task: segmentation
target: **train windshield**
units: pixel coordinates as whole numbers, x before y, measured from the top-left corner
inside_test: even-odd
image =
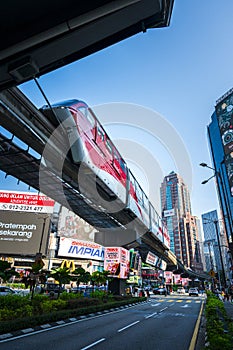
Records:
[[[80,103],[81,101],[74,99],[70,99],[72,100],[67,100],[60,102],[58,102],[54,104],[52,104],[52,107],[61,107],[59,106],[69,107],[76,104]]]

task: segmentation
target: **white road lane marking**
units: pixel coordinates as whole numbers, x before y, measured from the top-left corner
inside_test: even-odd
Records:
[[[145,316],[145,319],[151,318],[152,317],[158,314],[156,313],[158,312],[155,312],[147,316]]]
[[[105,338],[101,338],[101,339],[83,348],[80,350],[85,350],[90,348],[96,345],[105,340]]]
[[[169,307],[166,307],[162,309],[158,312],[161,312],[167,309]]]
[[[138,321],[134,322],[118,330],[118,332],[120,332],[130,327],[131,327],[136,324],[140,322],[141,321]]]

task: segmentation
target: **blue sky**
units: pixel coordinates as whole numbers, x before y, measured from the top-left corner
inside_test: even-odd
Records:
[[[173,128],[182,140],[192,165],[192,179],[186,178],[187,174],[179,173],[190,186],[191,201],[193,214],[200,217],[202,213],[218,208],[218,203],[213,180],[205,185],[201,185],[201,181],[211,176],[211,171],[200,167],[198,163],[205,162],[211,164],[207,139],[207,127],[217,99],[233,86],[232,66],[233,58],[232,40],[233,26],[232,16],[233,10],[233,0],[175,0],[170,26],[168,28],[154,29],[136,35],[99,52],[39,78],[39,82],[51,103],[72,98],[82,99],[91,106],[107,104],[114,102],[121,103],[139,105],[159,113]],[[121,133],[127,138],[127,130],[132,138],[149,148],[159,164],[163,177],[173,170],[177,172],[176,165],[166,150],[166,145],[153,144],[136,133],[122,127]],[[33,81],[21,85],[21,89],[38,108],[46,103]],[[12,190],[27,190],[27,186],[17,185],[17,181],[13,181],[9,178],[5,179],[1,176],[2,188]],[[132,161],[131,167],[136,176],[140,179],[142,175],[137,170]],[[119,128],[108,132],[116,139],[120,132]],[[120,151],[124,157],[124,146]],[[159,188],[154,189],[159,193]]]

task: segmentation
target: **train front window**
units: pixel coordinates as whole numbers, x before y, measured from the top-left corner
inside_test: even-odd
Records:
[[[78,109],[86,118],[87,116],[87,108],[85,107],[79,107]]]
[[[92,127],[96,126],[95,125],[95,119],[92,115],[90,111],[87,109],[87,115],[86,116]]]
[[[91,125],[92,129],[95,125],[95,119],[90,112],[87,107],[81,106],[83,107],[79,107],[78,110],[84,115]]]

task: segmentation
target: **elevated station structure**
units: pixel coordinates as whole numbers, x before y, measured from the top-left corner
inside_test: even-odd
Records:
[[[10,0],[1,4],[0,21],[1,25],[0,38],[0,90],[12,87],[31,79],[37,77],[78,60],[116,43],[140,32],[144,32],[148,29],[165,27],[169,25],[173,7],[174,0],[90,0],[41,0],[36,7],[34,2],[27,0],[20,2]]]

